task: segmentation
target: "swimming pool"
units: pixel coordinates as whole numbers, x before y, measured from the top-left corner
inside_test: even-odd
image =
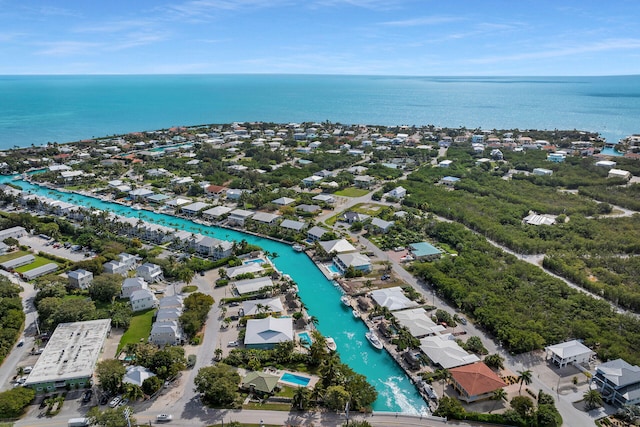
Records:
[[[251,263],[257,264],[261,264],[265,262],[265,260],[259,258],[255,258],[255,259],[248,260],[243,262],[244,265],[253,264]]]
[[[302,345],[306,347],[309,347],[312,343],[313,342],[308,332],[302,332],[298,334],[298,336],[300,340]]]
[[[326,264],[325,266],[331,273],[336,274],[342,274],[340,270],[336,265],[332,263],[333,264]]]
[[[311,378],[301,376],[293,374],[287,372],[285,373],[284,373],[280,379],[281,381],[298,385],[304,387],[306,387],[309,383],[311,379]]]

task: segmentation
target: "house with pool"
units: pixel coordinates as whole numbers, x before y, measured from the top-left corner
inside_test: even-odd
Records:
[[[284,318],[275,318],[270,316],[263,319],[251,319],[247,321],[244,343],[246,348],[267,349],[273,349],[279,342],[293,341],[294,337],[292,318],[288,317]]]

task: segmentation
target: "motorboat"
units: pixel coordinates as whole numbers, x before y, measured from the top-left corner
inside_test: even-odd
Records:
[[[293,250],[297,252],[301,252],[305,249],[304,248],[302,245],[298,244],[294,244],[292,247]]]
[[[331,351],[336,351],[337,347],[337,345],[334,339],[330,337],[326,337],[326,347]]]
[[[348,307],[351,307],[351,301],[348,295],[342,295],[340,299],[343,304]]]
[[[354,309],[353,308],[352,313],[353,317],[359,319],[360,319],[360,314],[358,310]]]
[[[371,345],[375,348],[379,350],[383,349],[383,344],[373,330],[369,330],[369,331],[365,333],[365,336]]]

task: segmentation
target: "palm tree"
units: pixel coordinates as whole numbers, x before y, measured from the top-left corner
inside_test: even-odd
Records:
[[[494,400],[494,404],[489,412],[490,414],[495,408],[495,407],[499,401],[506,401],[508,397],[508,395],[506,391],[502,388],[497,388],[499,389],[494,390],[491,399]]]
[[[214,352],[216,362],[217,360],[218,362],[221,358],[223,352],[221,348],[217,347]]]
[[[450,371],[448,369],[444,368],[445,369],[440,369],[436,370],[435,375],[442,383],[442,394],[444,397],[444,392],[445,384],[448,382],[451,377]]]
[[[124,385],[125,391],[123,395],[123,396],[127,398],[131,401],[134,402],[144,397],[144,393],[142,389],[138,385],[129,383],[128,383]]]
[[[301,410],[305,410],[308,406],[310,402],[310,391],[305,387],[298,387],[295,392],[292,399],[292,407]]]
[[[521,394],[521,391],[523,384],[529,385],[532,381],[533,374],[531,370],[526,370],[522,371],[517,371],[519,375],[518,378],[518,382],[520,383],[519,394]]]
[[[586,409],[589,410],[597,408],[603,406],[603,400],[601,395],[599,391],[595,389],[588,389],[583,395],[583,399]]]

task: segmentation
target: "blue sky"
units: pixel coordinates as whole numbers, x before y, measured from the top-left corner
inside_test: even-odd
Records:
[[[640,1],[636,0],[450,0],[189,0],[185,1],[141,0],[0,0],[0,74],[110,74],[251,73],[412,75],[595,75],[640,74]]]

